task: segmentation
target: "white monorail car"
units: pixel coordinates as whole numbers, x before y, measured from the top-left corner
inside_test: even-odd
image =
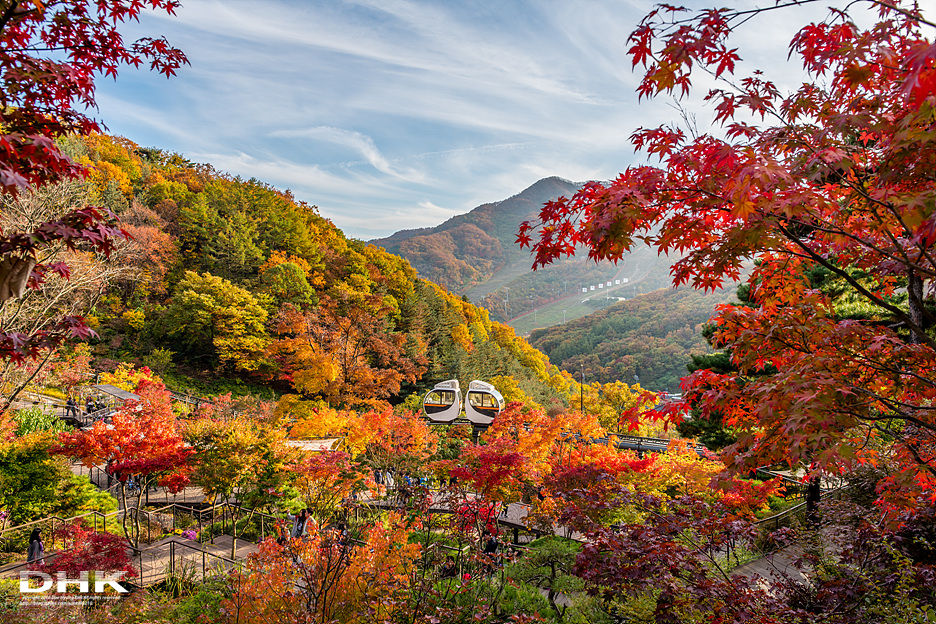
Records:
[[[469,385],[464,404],[464,408],[467,419],[475,425],[490,425],[494,419],[502,410],[504,406],[503,396],[490,384],[479,380],[472,380]]]
[[[446,423],[454,421],[459,415],[461,411],[461,394],[458,381],[453,379],[437,383],[432,390],[425,395],[423,402],[424,412],[431,422]]]

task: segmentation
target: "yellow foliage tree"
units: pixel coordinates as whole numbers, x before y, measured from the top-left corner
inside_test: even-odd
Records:
[[[542,406],[527,395],[519,386],[516,380],[512,376],[506,375],[499,375],[491,378],[489,382],[498,390],[504,399],[506,405],[515,402],[522,404],[522,411],[537,410],[543,410]]]
[[[582,405],[585,413],[596,415],[603,427],[610,431],[621,432],[622,428],[621,423],[622,415],[629,411],[637,410],[642,411],[648,410],[660,401],[657,396],[642,389],[639,384],[629,385],[620,381],[603,384],[596,382],[582,386],[577,382],[573,381],[566,386],[566,398],[572,406]],[[663,433],[662,426],[647,422],[639,422],[636,431],[631,430],[632,434],[656,437]]]
[[[358,418],[355,413],[347,411],[337,410],[320,401],[313,401],[305,400],[298,395],[284,395],[277,403],[277,414],[294,423],[290,428],[289,437],[295,439],[311,439],[333,437],[341,437],[346,436],[352,419]]]
[[[161,384],[162,380],[147,367],[136,368],[133,364],[125,362],[121,362],[113,373],[104,372],[100,374],[99,380],[101,384],[109,384],[132,393],[143,379],[157,382]]]

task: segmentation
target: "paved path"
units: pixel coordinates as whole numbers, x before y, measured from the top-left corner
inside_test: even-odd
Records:
[[[729,573],[733,576],[757,576],[763,579],[760,584],[764,589],[768,589],[769,585],[788,578],[805,583],[809,581],[808,576],[811,572],[808,566],[798,567],[793,563],[804,556],[802,541],[735,568]],[[825,556],[831,559],[837,558],[843,546],[836,541],[832,527],[820,528],[818,537]],[[816,539],[816,536],[807,533],[799,539],[803,540]]]
[[[806,581],[807,578],[803,572],[794,565],[794,561],[801,557],[803,553],[801,546],[794,545],[747,563],[730,571],[731,576],[758,576],[762,578],[761,585],[765,588],[770,584],[780,581],[787,577],[791,577],[799,581]]]

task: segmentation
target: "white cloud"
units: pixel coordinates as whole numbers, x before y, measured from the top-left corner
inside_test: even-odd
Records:
[[[360,238],[371,238],[388,235],[398,230],[432,226],[443,222],[452,217],[462,213],[464,209],[443,208],[429,201],[422,201],[412,205],[404,206],[393,210],[385,211],[378,216],[345,216],[343,220],[349,232],[357,232]],[[369,234],[365,236],[360,236],[361,232]]]

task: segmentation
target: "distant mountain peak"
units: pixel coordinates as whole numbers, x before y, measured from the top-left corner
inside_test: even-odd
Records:
[[[399,231],[388,237],[369,241],[408,260],[420,276],[466,296],[489,310],[493,319],[509,323],[522,334],[536,327],[545,327],[583,316],[619,297],[631,297],[638,291],[645,292],[669,283],[667,275],[668,264],[648,249],[639,249],[617,264],[606,262],[596,263],[583,256],[560,260],[533,273],[531,251],[518,246],[515,242],[520,222],[537,219],[543,205],[562,196],[571,197],[585,184],[550,175],[506,199],[480,205],[467,213],[452,217],[437,226]]]
[[[506,199],[480,205],[467,213],[452,217],[437,226],[402,230],[387,237],[371,240],[371,244],[383,247],[388,251],[406,258],[421,276],[458,292],[485,282],[508,262],[520,222],[536,217],[543,204],[564,195],[574,194],[583,185],[555,176],[542,179],[516,194]]]

